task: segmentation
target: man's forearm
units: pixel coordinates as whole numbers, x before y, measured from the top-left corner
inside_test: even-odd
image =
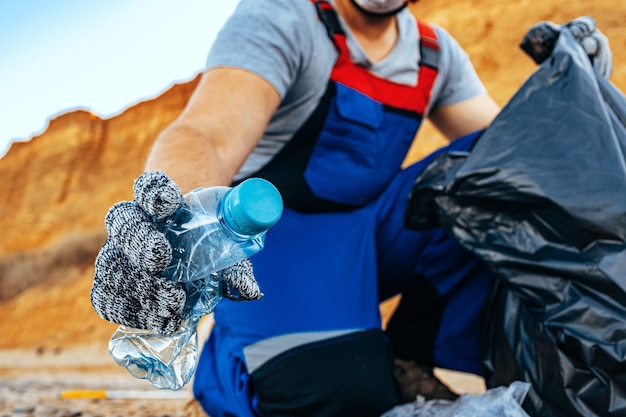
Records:
[[[159,135],[149,155],[146,165],[146,170],[161,170],[173,179],[184,194],[198,187],[207,187],[217,185],[230,185],[234,177],[263,135],[274,112],[278,108],[281,98],[279,94],[271,84],[259,76],[244,70],[229,68],[215,68],[205,73],[181,115]]]
[[[159,170],[164,172],[176,182],[184,194],[198,187],[205,187],[217,185],[229,185],[236,172],[235,168],[227,166],[217,147],[207,137],[191,127],[180,125],[175,122],[160,134],[150,152],[145,165],[145,170]]]

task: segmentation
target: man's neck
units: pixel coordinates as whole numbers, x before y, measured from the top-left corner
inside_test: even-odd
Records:
[[[395,15],[391,16],[379,17],[366,14],[361,11],[349,0],[334,0],[337,11],[346,23],[364,50],[370,60],[377,62],[385,58],[391,51],[397,42],[398,32],[397,19]]]

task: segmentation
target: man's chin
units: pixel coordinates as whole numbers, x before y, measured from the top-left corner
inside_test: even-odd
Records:
[[[354,0],[351,0],[351,3],[362,13],[370,17],[377,18],[382,18],[389,17],[395,15],[408,6],[408,2],[404,2],[403,4],[396,8],[391,10],[380,13],[365,9],[364,7],[359,4]]]

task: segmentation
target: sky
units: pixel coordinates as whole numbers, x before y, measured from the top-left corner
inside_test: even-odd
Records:
[[[0,0],[0,157],[4,156],[11,142],[27,140],[45,130],[49,119],[76,109],[90,110],[103,118],[115,116],[136,102],[155,97],[175,83],[188,81],[203,69],[209,49],[221,26],[237,6],[237,0]]]

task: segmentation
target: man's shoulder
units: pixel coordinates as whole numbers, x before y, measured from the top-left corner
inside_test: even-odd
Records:
[[[429,26],[435,33],[439,47],[440,53],[442,56],[446,56],[449,58],[440,60],[440,62],[446,63],[447,62],[454,61],[454,57],[461,57],[466,55],[466,53],[455,38],[451,35],[449,31],[436,23],[420,20],[421,23]]]
[[[280,16],[287,15],[302,18],[315,13],[315,8],[313,4],[310,0],[240,0],[240,3],[235,13],[260,13],[269,15]]]
[[[283,40],[289,42],[295,37],[300,38],[306,38],[311,31],[315,31],[319,23],[314,5],[310,0],[241,0],[231,20],[229,28],[239,31],[261,33],[282,33],[281,37],[289,37]]]

